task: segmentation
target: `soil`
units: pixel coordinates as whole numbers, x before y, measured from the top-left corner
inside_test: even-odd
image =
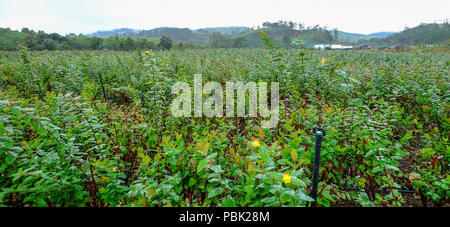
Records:
[[[333,203],[333,207],[362,207],[359,204],[354,201],[348,200],[342,200],[340,201],[339,201],[334,204]]]

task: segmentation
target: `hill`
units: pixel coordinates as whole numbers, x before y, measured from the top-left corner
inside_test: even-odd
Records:
[[[264,28],[250,31],[237,35],[230,37],[230,39],[234,39],[240,38],[246,41],[244,46],[249,47],[262,47],[264,42],[260,40],[261,36],[260,37],[259,32],[266,32],[271,39],[277,46],[289,47],[293,46],[292,41],[297,38],[301,40],[304,45],[312,47],[316,43],[331,42],[333,38],[330,32],[324,29],[319,28],[315,29],[298,30],[285,27],[276,27],[272,28]]]
[[[445,42],[446,40],[450,39],[450,24],[448,22],[439,24],[437,23],[424,24],[411,28],[407,28],[401,32],[393,34],[384,38],[373,38],[369,40],[360,40],[357,42],[361,43],[382,46],[398,44],[414,45],[427,44],[432,44]]]
[[[199,33],[206,34],[210,34],[214,32],[218,32],[226,36],[236,35],[241,33],[246,32],[251,30],[252,29],[248,27],[238,26],[233,26],[229,27],[217,27],[203,28],[194,30],[194,32]]]
[[[260,47],[263,45],[258,32],[263,31],[268,33],[276,45],[287,47],[292,46],[292,40],[296,39],[295,34],[298,33],[299,37],[305,45],[311,47],[315,44],[320,43],[340,42],[343,43],[355,43],[362,40],[368,40],[374,38],[383,38],[396,33],[394,32],[380,32],[369,34],[350,33],[342,31],[338,31],[337,41],[334,32],[318,26],[299,29],[295,29],[287,24],[274,22],[276,23],[267,23],[266,26],[260,29],[254,29],[247,27],[239,26],[203,28],[192,30],[188,28],[163,27],[147,30],[138,30],[127,28],[116,29],[108,31],[100,31],[86,35],[90,37],[108,38],[114,36],[140,38],[144,38],[157,41],[162,37],[166,36],[178,43],[189,43],[205,45],[209,43],[209,38],[212,33],[220,33],[223,37],[223,47],[231,47],[236,46],[236,39],[240,40],[239,46],[244,47]]]
[[[152,40],[159,40],[161,37],[166,36],[176,42],[182,43],[209,44],[209,38],[212,33],[220,33],[223,37],[224,47],[232,47],[236,39],[241,39],[243,42],[243,47],[260,47],[263,45],[258,32],[263,31],[268,33],[268,34],[277,45],[281,45],[286,47],[292,45],[291,41],[295,38],[295,34],[298,33],[305,44],[309,45],[313,45],[314,43],[331,42],[332,38],[331,33],[325,29],[318,27],[311,28],[300,30],[282,26],[275,27],[268,27],[256,30],[246,27],[226,27],[204,28],[193,30],[186,28],[162,27],[149,30],[117,29],[109,31],[101,31],[86,35],[92,37],[106,38],[114,36],[141,38],[146,38]]]
[[[226,37],[242,33],[251,30],[250,28],[246,27],[224,27],[204,28],[193,30],[186,28],[165,27],[161,27],[153,29],[147,30],[136,30],[127,28],[117,29],[109,31],[101,31],[95,32],[91,34],[86,35],[92,37],[107,38],[113,36],[133,37],[146,38],[152,40],[159,40],[161,37],[166,36],[170,38],[176,42],[186,43],[203,44],[207,44],[209,36],[214,32],[218,32]]]
[[[64,36],[54,33],[48,34],[42,31],[37,32],[24,28],[20,32],[6,28],[0,28],[0,50],[17,50],[17,43],[25,43],[32,50],[97,50],[101,49],[116,50],[153,49],[158,48],[158,41],[164,36],[168,37],[177,43],[183,43],[186,48],[189,44],[208,45],[215,47],[237,48],[250,47],[254,48],[262,47],[263,43],[258,32],[266,32],[276,46],[293,47],[293,41],[299,39],[308,47],[321,43],[338,43],[352,45],[369,45],[381,48],[396,44],[409,45],[436,44],[445,46],[444,42],[450,39],[450,26],[448,22],[439,24],[435,23],[429,24],[422,24],[413,28],[407,28],[403,31],[398,33],[386,32],[380,32],[369,34],[347,33],[336,29],[331,31],[324,27],[317,26],[311,27],[306,27],[291,22],[281,21],[273,23],[265,22],[262,28],[254,29],[246,27],[222,27],[194,29],[184,28],[162,27],[149,30],[138,30],[127,28],[123,28],[106,31],[100,31],[87,35],[76,35],[72,33]]]
[[[209,35],[210,34],[205,34],[194,32],[192,29],[184,28],[160,27],[162,28],[158,28],[149,30],[143,30],[136,33],[134,37],[147,38],[153,40],[158,40],[164,36],[168,37],[176,42],[184,43],[205,44]]]
[[[376,33],[372,33],[367,35],[368,37],[373,38],[384,38],[391,35],[398,33],[396,32],[378,32]]]
[[[351,33],[340,31],[338,33],[339,38],[338,38],[340,42],[348,43],[352,43],[356,42],[360,40],[365,40],[373,38],[384,38],[397,33],[395,32],[379,32],[368,34],[369,35],[356,33]]]
[[[116,29],[107,31],[98,31],[91,34],[86,35],[92,37],[107,38],[117,35],[122,36],[134,36],[138,31],[138,30],[127,28],[118,28],[120,29]]]

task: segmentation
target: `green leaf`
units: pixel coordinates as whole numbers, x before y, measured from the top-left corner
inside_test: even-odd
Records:
[[[292,157],[293,161],[296,161],[298,158],[298,154],[296,150],[294,149],[292,149],[291,154],[291,159]]]
[[[198,165],[197,169],[197,173],[199,173],[203,170],[204,170],[208,163],[208,160],[206,159],[202,160],[201,160]]]
[[[360,99],[357,99],[353,101],[353,104],[357,107],[362,107],[363,103],[364,102]]]
[[[9,164],[7,165],[14,163],[14,161],[17,159],[13,156],[11,155],[7,155],[9,156],[6,156],[5,160],[6,164]]]
[[[150,158],[148,155],[145,155],[142,160],[145,165],[148,165],[151,159]]]
[[[310,201],[310,202],[314,201],[314,199],[308,196],[303,192],[302,191],[298,191],[296,195],[295,196],[300,200],[306,201]]]
[[[208,197],[206,198],[210,198],[215,197],[219,195],[223,192],[223,188],[219,187],[215,188],[210,191],[209,190]]]
[[[371,156],[375,154],[377,150],[376,149],[372,149],[368,151],[364,156],[365,158],[366,156],[366,158]]]
[[[189,180],[188,185],[188,187],[190,187],[194,185],[197,181],[195,178],[191,177]]]
[[[400,171],[397,167],[387,164],[385,165],[386,169],[388,169],[396,171]]]
[[[403,143],[407,141],[412,138],[412,131],[410,131],[406,133],[400,140],[401,143]]]
[[[282,191],[280,198],[282,203],[284,203],[292,199],[292,198],[295,194],[293,190],[287,190],[283,192]]]
[[[300,179],[296,177],[291,177],[291,182],[293,186],[297,186],[304,187],[305,189],[306,185],[305,182]]]
[[[223,200],[222,203],[222,207],[237,207],[237,206],[234,199],[232,198],[227,198]]]
[[[172,185],[166,184],[162,184],[158,186],[158,187],[162,189],[163,193],[166,193],[170,191],[173,187]]]

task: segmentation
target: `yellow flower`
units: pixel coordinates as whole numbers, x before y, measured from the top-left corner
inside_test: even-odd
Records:
[[[256,148],[260,146],[260,144],[259,140],[254,140],[252,143],[253,147]]]
[[[145,54],[148,55],[151,53],[148,51],[146,51]]]
[[[326,63],[326,60],[323,56],[322,61],[322,63]]]
[[[291,183],[291,176],[287,173],[286,172],[283,176],[283,182],[287,184]]]

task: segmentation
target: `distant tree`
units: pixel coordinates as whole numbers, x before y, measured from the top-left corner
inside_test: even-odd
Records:
[[[28,33],[31,31],[27,28],[25,27],[23,28],[22,28],[21,32],[24,33]]]
[[[331,31],[325,30],[321,30],[321,32],[325,34],[325,36],[329,43],[332,43],[333,41],[333,37],[331,33],[329,32]]]
[[[173,42],[169,37],[163,36],[160,40],[158,44],[158,46],[160,49],[169,50],[172,48]]]
[[[96,50],[100,49],[100,44],[101,46],[102,39],[97,37],[93,37],[91,41],[90,47],[92,50]]]
[[[43,42],[44,49],[49,50],[55,50],[57,45],[57,42],[55,40],[48,38],[46,38]]]
[[[291,46],[291,42],[290,38],[286,35],[283,36],[283,41],[282,39],[284,47],[289,48]]]
[[[339,33],[337,28],[335,28],[334,30],[333,28],[333,33],[334,37],[333,37],[336,42],[338,41],[338,39]]]
[[[125,49],[128,50],[133,50],[135,49],[135,45],[133,39],[131,37],[127,37],[126,41],[125,42]]]
[[[233,43],[233,47],[236,48],[241,48],[245,47],[247,41],[246,38],[242,37],[239,37],[235,38],[235,39]]]
[[[224,37],[221,33],[217,32],[213,32],[209,37],[209,40],[211,47],[215,48],[219,48],[224,46],[225,42],[225,38]]]
[[[288,22],[289,26],[290,29],[294,29],[295,24],[293,23],[295,22],[290,21]]]

